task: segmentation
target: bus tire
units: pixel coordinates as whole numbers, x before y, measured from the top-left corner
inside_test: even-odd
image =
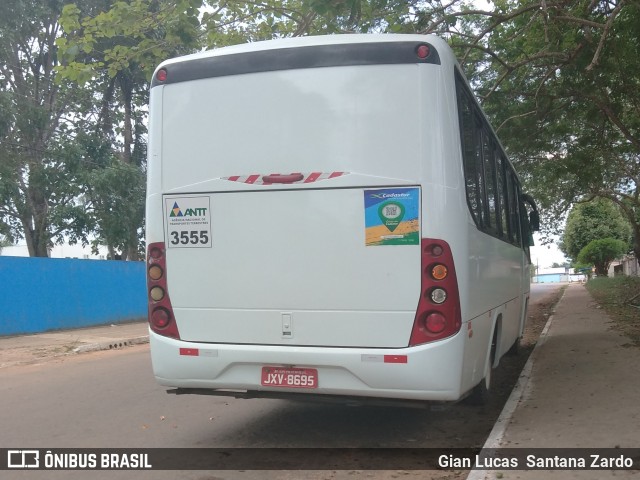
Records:
[[[488,404],[491,396],[491,388],[493,364],[494,364],[497,346],[497,329],[496,329],[493,336],[490,353],[489,362],[489,367],[485,376],[472,390],[470,395],[466,398],[469,404],[477,406],[484,406]]]
[[[481,380],[479,384],[474,387],[470,394],[467,398],[467,403],[474,406],[484,406],[488,404],[490,397],[490,391],[491,373],[489,372],[485,377],[485,378]]]

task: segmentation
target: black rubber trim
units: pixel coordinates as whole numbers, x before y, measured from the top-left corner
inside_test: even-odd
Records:
[[[428,42],[387,42],[325,45],[276,49],[216,56],[182,61],[162,67],[167,71],[167,79],[160,82],[154,74],[151,84],[151,89],[155,86],[223,76],[284,70],[341,66],[410,64],[441,64],[437,50]],[[417,50],[420,45],[429,46],[429,55],[423,59],[418,57]]]

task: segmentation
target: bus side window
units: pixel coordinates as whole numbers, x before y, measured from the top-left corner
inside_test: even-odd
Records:
[[[470,211],[477,226],[482,228],[484,224],[484,207],[482,185],[482,170],[478,171],[478,166],[482,167],[476,160],[476,135],[479,133],[475,126],[472,110],[472,102],[467,93],[463,89],[460,81],[457,81],[457,93],[460,129],[466,193]]]
[[[511,242],[518,246],[521,246],[520,221],[519,206],[517,190],[517,182],[514,173],[509,169],[506,175],[509,209],[509,222],[511,226]]]
[[[476,185],[478,201],[480,207],[481,223],[482,228],[485,232],[491,228],[491,219],[489,213],[489,208],[486,187],[486,174],[484,166],[482,147],[482,140],[483,134],[481,121],[477,114],[472,115],[473,135],[473,147],[476,178]]]
[[[497,185],[496,166],[496,158],[494,155],[494,150],[493,143],[490,137],[488,129],[484,129],[483,134],[482,145],[484,165],[486,191],[487,195],[487,203],[490,222],[489,232],[495,236],[501,238],[502,236],[502,229],[501,225],[498,189]]]
[[[509,221],[508,212],[508,195],[506,183],[506,172],[505,168],[506,162],[500,151],[496,148],[495,152],[497,183],[497,196],[501,226],[502,226],[502,238],[509,242],[513,242],[512,228]]]

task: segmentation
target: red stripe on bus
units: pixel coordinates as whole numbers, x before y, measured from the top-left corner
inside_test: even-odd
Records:
[[[260,175],[250,175],[245,182],[245,183],[250,184],[252,184],[256,182],[260,177]]]
[[[308,183],[315,182],[322,174],[322,172],[313,172],[315,173],[311,173],[304,181],[304,183]]]

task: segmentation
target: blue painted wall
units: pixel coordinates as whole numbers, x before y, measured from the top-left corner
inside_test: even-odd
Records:
[[[9,257],[0,256],[0,332],[2,336],[99,325],[145,319],[147,314],[146,305],[145,262]]]
[[[534,277],[534,283],[557,283],[564,282],[568,281],[568,276],[565,274],[542,274]]]

